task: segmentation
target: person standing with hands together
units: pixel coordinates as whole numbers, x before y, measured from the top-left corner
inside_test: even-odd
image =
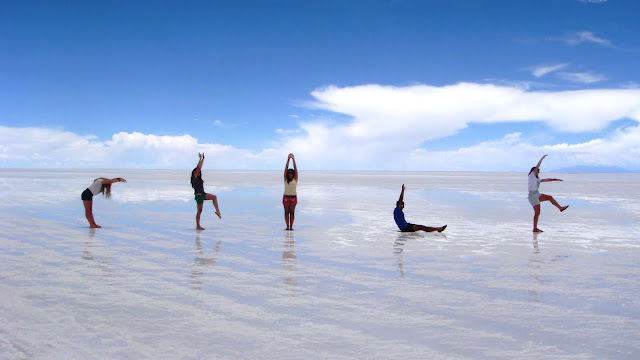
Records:
[[[297,188],[298,174],[297,167],[294,155],[291,152],[288,156],[284,172],[284,190],[283,201],[286,230],[293,230],[293,224],[295,217],[295,208],[297,204]],[[293,169],[289,169],[289,162],[293,161]]]

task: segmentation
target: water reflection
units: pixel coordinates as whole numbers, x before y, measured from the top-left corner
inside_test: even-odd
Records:
[[[203,268],[204,266],[211,265],[216,263],[219,250],[221,246],[221,240],[218,240],[214,252],[211,256],[206,256],[202,247],[201,240],[201,231],[197,231],[195,242],[196,246],[196,253],[194,259],[194,264],[191,275],[191,284],[193,289],[197,290],[201,290],[202,286]]]
[[[296,276],[296,271],[297,257],[295,251],[295,242],[294,233],[290,231],[285,232],[284,249],[282,256],[282,260],[283,268],[288,274],[284,278],[284,283],[295,287],[299,284]]]
[[[107,259],[100,261],[96,261],[95,257],[93,253],[92,249],[94,245],[96,229],[94,228],[90,228],[83,250],[81,258],[84,260],[89,261],[88,266],[93,268],[97,268],[101,270],[105,273],[105,276],[113,276],[110,266],[111,265],[109,259]]]
[[[89,231],[87,239],[83,251],[82,259],[85,260],[94,260],[93,254],[92,254],[90,250],[93,245],[93,240],[95,236],[96,229],[94,228],[90,228]]]
[[[400,233],[394,243],[393,247],[394,251],[394,254],[396,258],[396,263],[397,263],[401,278],[405,278],[404,277],[403,256],[404,246],[407,240],[407,233]]]
[[[527,292],[532,297],[535,302],[540,302],[539,296],[537,288],[542,284],[542,282],[539,277],[539,273],[541,266],[542,261],[540,255],[540,251],[537,238],[539,233],[533,233],[533,252],[530,258],[529,263],[529,267],[531,271],[529,284],[530,288]]]

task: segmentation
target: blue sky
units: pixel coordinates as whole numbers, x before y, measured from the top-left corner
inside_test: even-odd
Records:
[[[279,169],[290,151],[296,153],[300,166],[307,169],[464,170],[517,171],[531,166],[546,152],[550,168],[577,166],[614,166],[640,171],[640,28],[637,24],[640,2],[628,1],[284,1],[240,1],[137,2],[125,1],[2,1],[0,9],[0,167],[97,167],[190,168],[200,150],[207,153],[211,168]]]

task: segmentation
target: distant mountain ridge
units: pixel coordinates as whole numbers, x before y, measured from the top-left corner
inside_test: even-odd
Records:
[[[639,170],[632,170],[619,167],[611,166],[573,166],[571,167],[567,167],[553,170],[549,172],[575,173],[636,173],[640,172]]]

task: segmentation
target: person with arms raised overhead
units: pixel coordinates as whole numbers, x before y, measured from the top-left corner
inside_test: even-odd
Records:
[[[284,213],[286,226],[286,230],[293,230],[293,224],[295,217],[295,208],[297,204],[297,188],[298,174],[297,167],[294,155],[291,152],[288,156],[284,172],[284,186],[285,188],[283,198]],[[293,161],[293,169],[289,169],[289,162]]]
[[[197,204],[197,209],[196,220],[197,230],[205,230],[200,224],[200,218],[203,206],[204,200],[212,200],[213,204],[215,208],[215,214],[221,219],[221,214],[219,209],[216,195],[206,193],[204,190],[201,170],[205,157],[204,153],[200,154],[199,152],[199,161],[196,168],[193,169],[191,177],[191,184],[194,190],[195,200]]]

